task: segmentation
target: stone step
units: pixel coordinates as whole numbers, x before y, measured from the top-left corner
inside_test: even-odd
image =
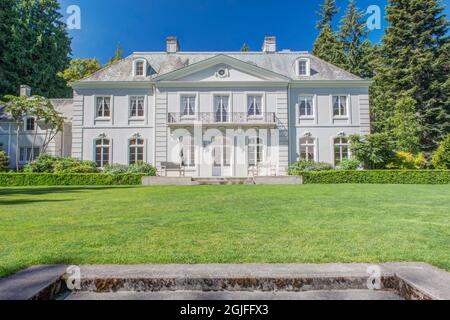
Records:
[[[199,177],[201,178],[192,178],[192,182],[195,184],[202,185],[227,185],[246,184],[254,184],[254,182],[253,178],[249,177],[219,177],[203,178]]]

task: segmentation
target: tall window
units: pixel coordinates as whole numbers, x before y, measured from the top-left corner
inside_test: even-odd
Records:
[[[252,96],[248,96],[248,116],[261,116],[262,114],[262,96],[258,95],[250,95]]]
[[[228,116],[229,100],[229,96],[215,96],[215,121],[218,122],[228,122]]]
[[[231,164],[231,143],[227,138],[222,136],[219,136],[214,138],[214,144],[212,153],[213,157],[213,166],[216,167],[229,167]]]
[[[298,63],[298,75],[301,76],[305,76],[309,74],[308,69],[308,61],[306,60],[299,60]]]
[[[134,138],[129,141],[129,164],[135,164],[135,163],[144,161],[144,139]]]
[[[182,165],[184,166],[191,167],[195,167],[195,151],[194,136],[193,135],[189,136],[181,137],[180,140],[182,146],[180,155],[182,160]]]
[[[111,105],[111,98],[109,97],[97,97],[96,106],[97,110],[96,114],[98,118],[109,118],[111,114],[111,109],[110,111]]]
[[[332,97],[333,105],[333,115],[336,116],[340,117],[347,116],[347,109],[348,101],[347,96],[334,96]]]
[[[315,139],[310,137],[300,138],[300,160],[313,161],[315,160]]]
[[[26,131],[33,131],[35,130],[36,122],[35,123],[35,118],[31,117],[26,119]]]
[[[196,97],[194,96],[182,96],[181,99],[181,105],[182,115],[185,116],[195,116],[195,103]]]
[[[144,117],[144,105],[145,97],[141,96],[135,96],[130,98],[130,117]]]
[[[40,148],[38,147],[30,148],[32,147],[20,147],[19,157],[19,161],[22,163],[26,163],[30,161],[32,161],[38,158],[40,154]]]
[[[339,137],[334,140],[334,152],[335,156],[334,157],[335,161],[335,165],[338,166],[341,162],[342,160],[347,159],[348,159],[350,155],[349,150],[349,144],[348,139],[343,137]]]
[[[98,167],[103,167],[108,164],[110,163],[110,140],[108,139],[103,138],[95,141],[95,160]]]
[[[314,112],[313,97],[311,96],[300,96],[299,99],[299,113],[300,117],[310,117],[314,116]]]
[[[262,138],[249,138],[248,141],[248,162],[249,166],[255,166],[259,163],[263,162],[263,142]]]
[[[139,61],[135,61],[135,76],[144,76],[145,74],[145,62],[141,60],[137,60]]]

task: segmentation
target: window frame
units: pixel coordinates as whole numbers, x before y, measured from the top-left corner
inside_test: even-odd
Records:
[[[93,160],[96,164],[98,168],[104,168],[105,165],[112,164],[112,139],[107,137],[101,137],[94,139],[93,145],[94,149]],[[97,157],[97,148],[101,146],[101,165],[98,164]],[[104,154],[105,154],[103,150],[106,147],[108,147],[108,162],[104,164]],[[102,140],[102,144],[101,145],[97,145],[97,141],[100,141],[98,140]],[[109,144],[108,145],[104,144],[103,140],[108,140]]]
[[[183,154],[183,157],[180,164],[187,168],[196,168],[196,160],[195,162],[196,153],[195,138],[193,133],[189,132],[189,134],[182,136],[179,137],[178,140],[181,146],[180,153],[182,150]],[[190,143],[186,143],[186,139],[188,139]],[[187,150],[187,154],[185,154],[186,148],[189,150]]]
[[[129,119],[134,120],[140,120],[145,119],[146,111],[146,96],[144,95],[130,95],[128,101],[129,101],[129,105],[128,112]],[[143,100],[142,111],[143,115],[141,116],[139,116],[139,112],[138,105],[136,105],[137,110],[136,108],[137,115],[135,116],[132,115],[132,105],[133,99],[137,99],[142,98]]]
[[[24,123],[24,131],[29,132],[33,132],[37,129],[36,125],[37,127],[37,122],[35,117],[29,116],[30,117],[26,117]],[[33,120],[33,127],[32,129],[28,129],[28,122],[29,120]]]
[[[213,110],[213,117],[214,123],[229,123],[232,119],[231,120],[232,112],[232,103],[233,97],[231,93],[227,92],[220,92],[218,93],[214,93],[212,94],[212,98],[213,104],[212,102]],[[218,97],[227,97],[228,101],[228,106],[226,114],[226,120],[228,121],[217,121],[217,113],[218,109],[216,109],[216,104],[215,104],[217,96]],[[221,112],[220,118],[223,119],[223,112]]]
[[[135,164],[140,161],[145,162],[146,160],[146,141],[144,138],[140,137],[133,137],[129,139],[128,140],[128,164],[130,165]],[[138,148],[142,148],[142,160],[137,160],[138,152]],[[133,147],[135,149],[135,153],[134,158],[135,156],[134,162],[131,161],[131,148]],[[136,139],[136,143],[135,145],[131,146],[131,141],[132,141]],[[141,145],[137,143],[141,139],[142,143]]]
[[[299,94],[297,100],[298,105],[297,110],[298,117],[299,121],[302,120],[310,119],[315,119],[316,115],[316,95],[312,94]],[[301,98],[309,98],[307,97],[311,98],[312,102],[312,115],[301,115]]]
[[[184,118],[188,118],[190,119],[195,118],[198,112],[198,94],[196,93],[191,93],[187,92],[185,93],[180,93],[179,96],[179,101],[180,109],[179,107],[181,117]],[[185,98],[193,98],[194,100],[194,110],[193,114],[184,114],[185,108],[185,107],[183,104],[183,99]]]
[[[296,75],[299,77],[311,76],[311,70],[310,59],[305,57],[301,57],[303,58],[298,58],[296,61]],[[305,74],[300,74],[301,69],[299,64],[304,62],[305,64]]]
[[[147,75],[147,63],[146,59],[142,58],[138,58],[133,61],[133,76],[138,77],[146,77]],[[138,69],[137,66],[138,63],[142,63],[142,74],[137,74]]]
[[[332,145],[333,163],[334,167],[335,167],[339,166],[340,162],[346,158],[341,157],[343,153],[342,151],[342,147],[346,146],[347,148],[347,159],[350,159],[351,157],[350,141],[348,136],[345,136],[340,135],[332,137]],[[340,156],[339,163],[335,162],[337,161],[336,154],[336,147],[339,146],[339,150]],[[342,143],[342,139],[346,139],[348,143]],[[340,139],[340,143],[336,144],[336,139]]]
[[[94,98],[94,102],[95,106],[94,111],[95,109],[95,115],[94,119],[97,120],[110,120],[112,119],[113,111],[113,103],[114,97],[110,95],[95,95]],[[104,109],[101,116],[98,115],[99,108],[98,103],[98,99],[103,99],[103,103],[104,103],[104,99],[109,99],[109,116],[104,116]]]
[[[332,95],[331,96],[331,112],[333,119],[349,119],[349,115],[350,109],[349,105],[350,101],[350,95],[346,94],[334,94]],[[340,106],[341,98],[344,97],[346,98],[345,111],[345,115],[335,115],[334,101],[334,97],[338,97],[338,103],[339,105]],[[340,111],[340,107],[339,106],[339,108]]]
[[[246,95],[246,113],[248,118],[252,118],[254,119],[261,118],[264,116],[265,110],[265,94],[261,92],[247,92]],[[250,114],[250,98],[253,98],[253,100],[258,97],[261,98],[260,114],[256,114],[256,109],[255,107],[255,112],[252,114]]]
[[[258,137],[252,136],[254,137],[247,137],[247,163],[248,167],[254,167],[258,166],[258,164],[265,162],[266,157],[265,152],[264,138],[257,136]],[[255,148],[253,163],[250,162],[251,159],[250,154],[250,148]],[[255,143],[251,143],[251,139],[255,139]],[[260,154],[261,158],[258,162],[258,157]]]
[[[299,160],[314,161],[316,162],[317,160],[317,138],[316,138],[312,136],[304,136],[299,138],[299,150],[298,155],[299,153]],[[301,154],[302,156],[302,146],[306,146],[307,150],[306,155],[308,155],[308,150],[311,146],[313,149],[313,159],[306,159],[302,159]],[[308,139],[313,140],[313,143],[303,144],[302,145],[302,140],[304,139]]]
[[[29,151],[31,151],[32,154],[31,161],[33,161],[39,157],[40,155],[40,147],[36,147],[36,146],[32,148],[31,146],[20,146],[19,149],[19,163],[22,164],[26,164],[30,162],[30,155]],[[22,159],[22,150],[25,149],[25,160]],[[38,151],[36,156],[35,152],[36,150]]]

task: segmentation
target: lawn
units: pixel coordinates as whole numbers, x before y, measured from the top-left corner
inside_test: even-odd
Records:
[[[237,186],[159,187],[98,187],[0,188],[0,277],[32,265],[61,263],[72,264],[211,263],[300,263],[422,261],[450,270],[450,185],[315,185],[293,186]]]

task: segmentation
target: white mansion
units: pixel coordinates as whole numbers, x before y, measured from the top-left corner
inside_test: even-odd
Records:
[[[211,176],[285,175],[289,165],[299,159],[312,160],[337,164],[349,155],[348,136],[352,134],[368,134],[370,130],[368,87],[370,83],[306,52],[277,51],[275,37],[265,37],[262,52],[181,52],[176,37],[167,37],[167,52],[138,52],[73,84],[74,94],[73,101],[55,100],[57,107],[65,113],[71,125],[55,145],[65,145],[53,148],[55,154],[71,155],[76,158],[96,161],[100,167],[110,163],[126,164],[143,161],[153,164],[164,174],[179,174],[162,170],[176,165],[183,167],[186,175],[206,177]],[[0,147],[14,151],[14,129],[5,127],[6,119],[0,120]],[[20,146],[24,153],[29,152],[26,137]],[[13,161],[15,154],[9,153]]]

